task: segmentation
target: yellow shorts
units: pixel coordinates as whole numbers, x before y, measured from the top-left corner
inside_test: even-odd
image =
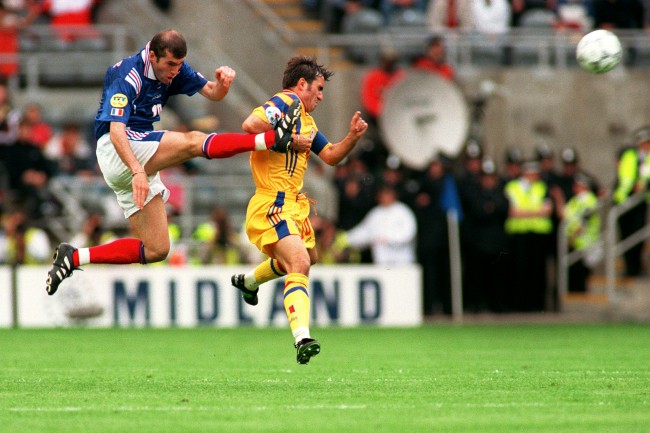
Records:
[[[309,218],[310,208],[310,202],[304,194],[293,195],[278,191],[268,191],[258,189],[248,204],[246,219],[246,232],[250,241],[262,252],[270,256],[268,247],[288,235],[299,235],[307,249],[315,248],[315,235]]]

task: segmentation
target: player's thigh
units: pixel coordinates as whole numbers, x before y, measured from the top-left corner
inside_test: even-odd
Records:
[[[149,260],[154,259],[162,260],[168,253],[170,245],[166,209],[161,196],[157,195],[139,211],[129,217],[132,233],[143,242]]]
[[[158,149],[154,155],[150,158],[145,167],[147,173],[153,173],[169,167],[178,165],[192,158],[196,157],[203,156],[202,149],[203,143],[207,137],[207,134],[197,131],[184,132],[172,131],[166,131],[161,140]]]
[[[287,273],[300,273],[308,276],[310,265],[310,256],[300,236],[296,235],[289,235],[282,238],[272,245],[268,246],[271,256],[280,262]]]

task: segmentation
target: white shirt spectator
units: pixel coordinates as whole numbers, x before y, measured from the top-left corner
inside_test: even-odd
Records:
[[[507,0],[473,0],[472,3],[475,30],[480,33],[485,34],[505,34],[509,29],[511,14],[510,6]]]
[[[364,248],[370,246],[374,263],[381,265],[392,265],[414,263],[416,259],[415,251],[417,228],[415,215],[409,207],[397,200],[396,193],[392,188],[382,187],[378,193],[379,204],[370,211],[359,224],[347,232],[347,240],[349,245],[356,248]]]

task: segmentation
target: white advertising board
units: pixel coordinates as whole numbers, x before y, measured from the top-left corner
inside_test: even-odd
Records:
[[[12,305],[13,297],[12,297],[11,274],[11,268],[8,266],[0,266],[0,327],[9,327],[13,325]]]
[[[63,282],[55,296],[47,296],[44,286],[47,267],[23,267],[18,270],[17,283],[18,325],[24,327],[48,327],[80,324],[101,327],[189,327],[202,326],[233,327],[242,325],[253,326],[288,326],[283,303],[283,279],[272,281],[260,287],[259,304],[255,307],[245,304],[230,282],[231,274],[246,272],[249,268],[220,266],[184,267],[126,265],[122,266],[104,266],[90,265]],[[373,266],[315,266],[310,273],[311,324],[315,326],[352,326],[365,325],[388,326],[418,326],[421,322],[421,272],[417,265],[385,269]]]

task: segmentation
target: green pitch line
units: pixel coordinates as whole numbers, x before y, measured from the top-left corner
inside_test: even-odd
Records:
[[[437,325],[411,329],[313,329],[314,336],[322,342],[323,351],[306,366],[298,365],[288,329],[114,329],[0,330],[0,432],[291,432],[473,432],[571,432],[650,432],[650,325],[479,325],[469,326]]]

